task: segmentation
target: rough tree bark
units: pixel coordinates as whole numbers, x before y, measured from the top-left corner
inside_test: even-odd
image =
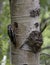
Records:
[[[40,7],[39,0],[11,0],[10,4],[11,14],[11,20],[12,26],[16,34],[16,49],[12,43],[11,46],[11,60],[13,65],[40,65],[40,53],[38,53],[34,54],[34,53],[29,51],[28,47],[25,45],[25,47],[21,49],[20,48],[22,44],[23,46],[23,44],[28,36],[29,36],[30,32],[33,32],[31,31],[36,30],[34,24],[37,22],[39,22],[39,17]],[[16,28],[18,29],[14,28],[14,22],[17,22],[18,24],[18,28]],[[40,31],[40,27],[38,27],[37,31]],[[33,14],[33,15],[32,16],[32,14]]]

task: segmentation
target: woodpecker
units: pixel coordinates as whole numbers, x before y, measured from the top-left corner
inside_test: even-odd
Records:
[[[8,35],[11,41],[16,48],[16,40],[15,33],[12,28],[12,27],[11,23],[9,26],[8,24]]]

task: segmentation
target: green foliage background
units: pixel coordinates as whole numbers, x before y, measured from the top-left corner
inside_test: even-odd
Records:
[[[9,42],[9,40],[7,32],[7,27],[10,22],[10,12],[9,1],[8,0],[4,0],[3,3],[3,8],[2,13],[0,17],[0,51],[1,49],[0,54],[0,62],[1,64],[1,60],[2,60],[4,55],[8,56],[7,57],[7,64],[5,65],[10,65],[8,54]]]
[[[8,0],[4,0],[3,3],[3,8],[2,15],[0,17],[0,63],[4,55],[8,56],[7,57],[7,61],[6,65],[10,65],[9,57],[8,53],[9,55],[9,48],[8,50],[9,46],[9,42],[10,44],[9,39],[7,32],[7,27],[9,23],[10,25],[11,21],[10,16],[10,12],[9,1]],[[41,12],[40,19],[50,17],[50,0],[40,0],[41,8]],[[43,47],[48,46],[50,46],[50,26],[49,24],[43,33],[43,38],[44,42]],[[44,65],[50,65],[50,56],[45,54],[41,54],[41,64]],[[41,52],[44,53],[44,52],[50,54],[50,49],[47,49]],[[49,21],[50,21],[50,20],[49,19]]]

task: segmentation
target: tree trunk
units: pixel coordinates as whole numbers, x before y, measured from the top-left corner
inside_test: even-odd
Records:
[[[12,43],[11,46],[11,60],[13,65],[40,65],[40,54],[38,53],[35,54],[35,53],[29,51],[29,49],[27,45],[25,45],[21,50],[20,47],[22,46],[26,39],[33,30],[35,30],[35,28],[34,24],[37,22],[39,22],[39,14],[40,10],[39,12],[40,8],[39,0],[11,0],[10,6],[11,10],[11,20],[12,26],[16,34],[16,49]],[[17,22],[18,24],[18,28],[16,29],[14,29],[14,22]],[[40,28],[38,28],[37,31],[40,31]]]

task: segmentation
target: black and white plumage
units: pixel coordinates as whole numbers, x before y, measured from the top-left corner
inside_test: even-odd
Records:
[[[9,26],[8,24],[8,35],[11,41],[16,48],[16,40],[15,33],[12,28],[12,27],[11,23]]]

